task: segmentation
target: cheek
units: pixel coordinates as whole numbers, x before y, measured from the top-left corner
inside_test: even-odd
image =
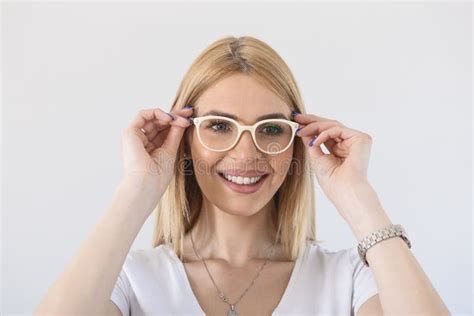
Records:
[[[214,174],[215,172],[215,166],[222,157],[221,153],[212,152],[195,143],[191,143],[191,149],[194,171],[194,173],[199,184],[204,187],[215,184],[215,177],[218,174]]]
[[[293,155],[293,151],[292,150],[288,150],[281,154],[276,156],[269,159],[269,162],[272,168],[274,173],[273,176],[275,180],[275,182],[279,183],[283,181],[287,175],[292,162]]]

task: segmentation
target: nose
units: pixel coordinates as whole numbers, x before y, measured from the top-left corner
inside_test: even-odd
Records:
[[[254,142],[250,131],[243,131],[239,139],[236,144],[231,150],[231,155],[236,159],[242,160],[249,159],[253,159],[257,157],[259,153],[259,151]]]

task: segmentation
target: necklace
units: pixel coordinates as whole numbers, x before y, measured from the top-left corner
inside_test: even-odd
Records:
[[[267,256],[265,261],[258,271],[256,276],[249,285],[240,296],[237,301],[232,304],[224,294],[218,287],[215,282],[209,270],[205,261],[198,253],[195,247],[194,242],[191,230],[190,235],[193,249],[197,257],[203,262],[209,276],[215,287],[220,298],[226,303],[230,306],[227,316],[237,316],[237,312],[235,306],[242,298],[247,292],[254,283],[259,276],[261,272],[265,266],[268,260],[273,253],[275,244],[276,244],[276,239],[272,247],[271,253]]]

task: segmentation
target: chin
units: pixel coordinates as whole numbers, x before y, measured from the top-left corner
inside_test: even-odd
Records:
[[[242,216],[249,217],[254,215],[258,213],[263,207],[257,208],[256,207],[255,203],[239,203],[231,205],[229,205],[229,202],[226,202],[220,206],[219,209],[221,209],[223,213],[224,212],[230,215],[237,216]]]

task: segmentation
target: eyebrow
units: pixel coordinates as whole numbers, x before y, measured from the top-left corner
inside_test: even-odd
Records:
[[[256,121],[260,121],[261,120],[277,118],[291,120],[287,116],[282,113],[272,113],[268,114],[257,117]],[[201,116],[212,115],[222,116],[230,118],[239,121],[241,120],[236,116],[235,115],[220,111],[215,110],[211,110]]]

